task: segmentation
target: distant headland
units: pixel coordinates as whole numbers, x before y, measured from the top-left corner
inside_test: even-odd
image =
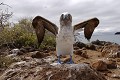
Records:
[[[115,35],[120,35],[120,32],[116,32]]]

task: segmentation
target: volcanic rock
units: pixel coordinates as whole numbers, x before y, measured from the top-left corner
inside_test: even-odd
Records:
[[[107,65],[104,61],[100,60],[98,60],[98,61],[92,64],[92,67],[99,71],[106,71],[107,69]]]
[[[10,54],[21,55],[24,53],[19,50],[21,49],[15,48],[17,49],[13,49],[9,52]]]
[[[94,50],[96,50],[96,46],[92,44],[88,44],[87,47],[87,49]]]
[[[116,69],[117,67],[117,66],[116,62],[112,60],[108,60],[107,62],[106,60],[107,68],[110,69]]]
[[[34,58],[42,58],[48,56],[50,54],[46,54],[42,52],[36,51],[32,52],[32,53],[31,57]]]
[[[80,49],[76,50],[75,50],[74,54],[79,55],[83,54],[82,53],[82,50]]]
[[[81,42],[77,42],[73,45],[78,47],[81,48],[86,47],[86,44],[85,44]]]
[[[1,80],[106,80],[104,76],[95,70],[91,68],[88,64],[56,64],[58,63],[54,64],[55,63],[48,65],[50,64],[41,65],[36,63],[39,63],[35,61],[25,62],[24,60],[23,62],[15,63],[17,64],[12,64],[12,66],[3,73],[0,77]],[[41,62],[40,60],[39,62]]]
[[[79,49],[75,51],[74,54],[79,55],[82,57],[87,58],[88,58],[87,51],[83,51],[82,49]]]

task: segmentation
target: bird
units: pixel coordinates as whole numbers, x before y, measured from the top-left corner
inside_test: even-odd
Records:
[[[66,12],[62,13],[59,20],[60,24],[60,27],[57,27],[56,24],[55,24],[48,20],[40,16],[36,16],[33,20],[32,23],[33,27],[35,30],[37,36],[38,44],[39,45],[41,44],[44,38],[45,34],[45,29],[46,29],[52,33],[56,36],[56,52],[58,59],[58,63],[62,64],[60,63],[62,63],[60,59],[60,56],[69,55],[70,55],[70,60],[71,61],[67,62],[71,64],[74,63],[72,59],[73,52],[74,36],[75,31],[79,30],[80,29],[84,28],[84,34],[85,38],[89,41],[90,40],[93,33],[95,29],[98,25],[99,23],[99,19],[95,17],[82,22],[77,23],[79,24],[72,25],[72,15],[70,13]]]

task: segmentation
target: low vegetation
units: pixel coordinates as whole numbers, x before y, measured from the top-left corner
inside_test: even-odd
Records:
[[[37,38],[33,28],[31,24],[31,21],[33,20],[29,19],[23,19],[19,21],[20,22],[13,25],[15,26],[11,27],[12,26],[6,27],[2,30],[1,29],[0,36],[0,43],[1,47],[3,45],[8,45],[9,48],[12,44],[12,47],[16,47],[19,48],[24,46],[24,47],[26,46],[35,47],[39,48],[37,46]],[[40,48],[51,47],[55,47],[55,39],[54,34],[53,36],[50,32],[46,31],[45,37],[44,40],[41,45]]]

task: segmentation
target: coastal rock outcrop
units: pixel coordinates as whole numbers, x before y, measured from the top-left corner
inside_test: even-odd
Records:
[[[33,60],[29,62],[24,61],[15,63],[11,65],[9,69],[6,70],[0,78],[2,80],[9,80],[7,79],[12,80],[106,80],[104,76],[97,71],[93,69],[87,64],[59,64],[55,63],[49,64],[44,64],[43,66],[44,60],[39,59],[39,61],[35,60]]]

